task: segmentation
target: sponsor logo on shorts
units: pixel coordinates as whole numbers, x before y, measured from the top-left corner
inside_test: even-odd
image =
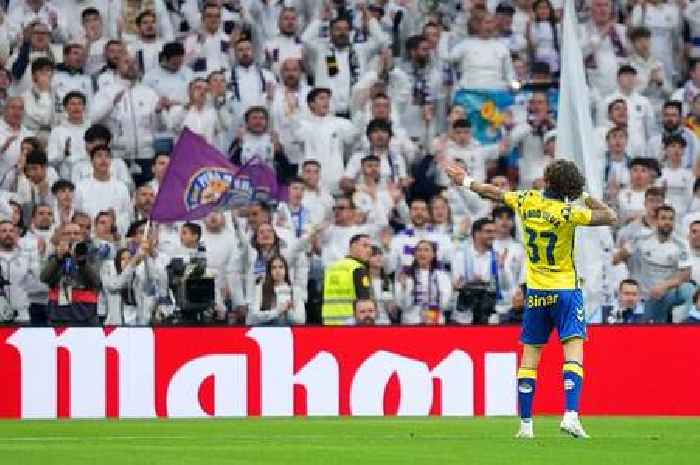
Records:
[[[520,383],[518,387],[518,391],[521,393],[527,394],[532,392],[533,390],[532,386],[530,384],[524,383]]]

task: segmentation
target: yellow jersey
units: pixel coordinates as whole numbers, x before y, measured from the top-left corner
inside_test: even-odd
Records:
[[[527,256],[527,286],[531,289],[565,290],[578,288],[578,280],[574,260],[575,227],[591,224],[592,211],[585,207],[576,206],[559,200],[546,197],[541,191],[533,190],[526,191],[510,192],[504,194],[504,203],[513,209],[521,220],[524,232],[524,239]]]

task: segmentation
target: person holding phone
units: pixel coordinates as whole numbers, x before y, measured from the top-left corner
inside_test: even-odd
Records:
[[[284,326],[292,324],[304,324],[306,317],[302,291],[297,286],[293,286],[290,279],[287,261],[280,255],[276,255],[268,261],[265,277],[257,282],[251,306],[246,318],[246,324],[256,326]]]

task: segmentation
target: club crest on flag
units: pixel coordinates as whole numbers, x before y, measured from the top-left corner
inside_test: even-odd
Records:
[[[207,167],[199,170],[191,177],[186,190],[184,202],[189,211],[193,210],[203,205],[208,205],[212,206],[216,205],[229,203],[232,193],[231,188],[234,183],[234,176],[232,172],[224,168],[216,167]]]

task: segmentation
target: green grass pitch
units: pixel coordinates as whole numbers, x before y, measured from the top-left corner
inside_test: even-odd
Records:
[[[672,465],[700,463],[700,418],[636,417],[586,417],[583,422],[592,439],[579,440],[563,436],[558,429],[559,417],[540,417],[535,420],[536,440],[526,441],[512,439],[518,424],[515,418],[317,418],[189,420],[0,421],[0,465],[83,465],[165,464],[170,465],[207,464],[395,464],[555,464],[560,465],[657,464]]]

